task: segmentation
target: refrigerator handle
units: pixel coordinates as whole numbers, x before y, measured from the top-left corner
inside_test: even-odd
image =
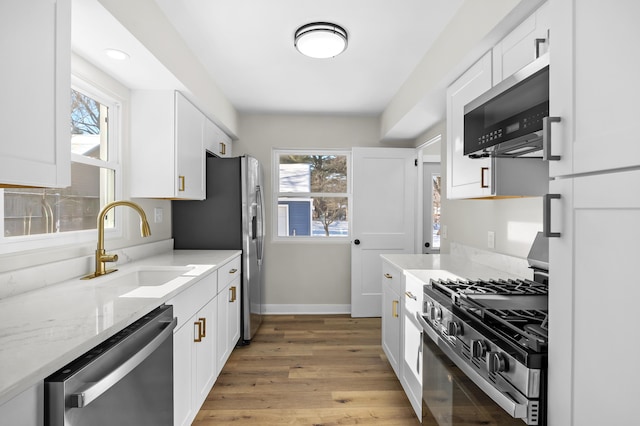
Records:
[[[257,256],[258,264],[261,265],[263,257],[264,231],[264,221],[263,202],[261,188],[259,185],[256,188],[257,219]]]

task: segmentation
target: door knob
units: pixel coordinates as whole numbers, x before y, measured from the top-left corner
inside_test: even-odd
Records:
[[[354,242],[355,245],[359,245],[360,244],[360,240],[359,239],[355,239]]]

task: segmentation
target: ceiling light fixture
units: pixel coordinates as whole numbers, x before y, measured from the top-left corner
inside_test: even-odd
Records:
[[[122,61],[130,58],[130,55],[123,51],[111,48],[108,48],[104,50],[106,55],[113,59]]]
[[[296,30],[294,40],[294,45],[299,52],[309,57],[321,59],[335,57],[344,51],[347,46],[348,36],[346,31],[341,27],[335,24],[324,22],[317,22],[304,25]]]

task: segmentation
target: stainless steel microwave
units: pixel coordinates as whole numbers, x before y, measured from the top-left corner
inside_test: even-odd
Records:
[[[547,53],[501,82],[465,106],[464,111],[464,155],[477,158],[482,157],[517,157],[531,154],[542,149],[543,124],[544,118],[549,116],[549,59]]]

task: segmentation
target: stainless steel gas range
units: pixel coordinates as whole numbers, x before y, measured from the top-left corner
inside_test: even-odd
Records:
[[[486,415],[481,424],[514,424],[545,425],[546,421],[548,318],[548,298],[547,271],[543,269],[545,262],[538,259],[529,259],[535,271],[534,280],[518,279],[464,280],[432,280],[424,288],[424,307],[422,315],[416,317],[423,327],[423,395],[424,403],[439,424],[449,425],[464,423],[460,418],[466,416],[478,421],[478,416]],[[535,242],[531,253],[540,252]],[[540,237],[537,244],[545,244],[544,238]],[[493,409],[497,405],[504,411]]]

